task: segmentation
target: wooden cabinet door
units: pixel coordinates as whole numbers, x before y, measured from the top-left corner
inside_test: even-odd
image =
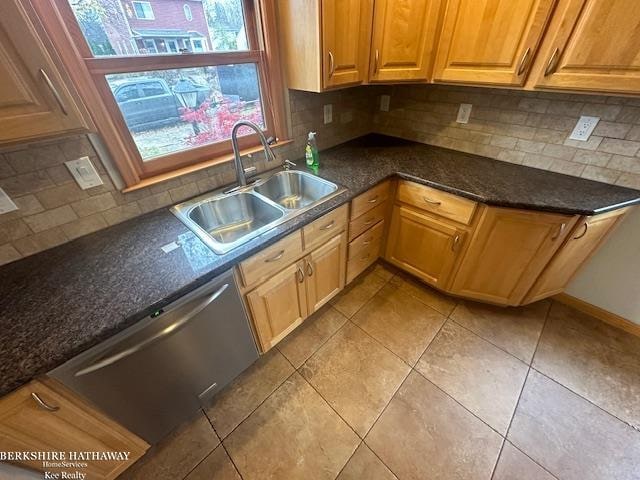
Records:
[[[431,71],[440,16],[442,0],[375,0],[369,79],[373,82],[407,81],[428,80]]]
[[[440,288],[445,286],[459,253],[462,249],[465,237],[465,231],[453,226],[450,222],[425,215],[408,208],[396,205],[393,211],[385,257],[387,261],[394,264],[430,284]]]
[[[524,303],[529,303],[561,293],[578,270],[583,264],[597,249],[603,242],[606,237],[623,217],[626,210],[620,210],[584,219],[578,222],[565,243],[547,266],[525,298]]]
[[[478,224],[452,283],[451,292],[458,295],[503,305],[518,305],[573,227],[578,217],[539,212],[492,207],[485,207]]]
[[[100,413],[94,410],[58,383],[49,379],[34,381],[0,399],[0,451],[56,451],[68,452],[103,451],[130,452],[129,461],[87,461],[88,467],[78,470],[87,474],[87,478],[98,479],[114,479],[145,453],[149,446],[142,440]],[[39,471],[43,470],[41,461],[28,461],[21,464]],[[38,399],[47,405],[39,404]],[[46,470],[56,472],[55,468]],[[48,411],[46,406],[54,410]]]
[[[640,93],[640,3],[636,0],[560,0],[536,63],[536,87],[609,92]]]
[[[518,86],[523,84],[539,45],[544,30],[556,0],[449,0],[447,7],[438,48],[434,76],[435,81]]]
[[[30,17],[33,13],[26,10],[18,0],[3,0],[0,4],[0,142],[23,140],[86,128],[78,109],[69,91],[66,87],[40,35],[44,35],[42,29],[33,22]]]
[[[316,249],[304,259],[306,278],[308,313],[313,313],[335,296],[345,285],[347,240],[346,231],[329,240],[322,246]]]
[[[307,315],[307,304],[305,284],[304,265],[300,260],[286,268],[248,294],[246,298],[251,310],[254,325],[263,352],[267,351],[276,344],[290,332],[303,322]]]
[[[329,88],[344,85],[362,83],[366,78],[369,52],[371,28],[372,0],[322,0],[322,28],[323,60],[323,83],[325,88]],[[304,63],[306,59],[300,58],[300,62]]]

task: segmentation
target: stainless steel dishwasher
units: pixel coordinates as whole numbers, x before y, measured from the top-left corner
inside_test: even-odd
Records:
[[[76,357],[49,373],[53,377],[88,399],[114,419],[150,443],[155,443],[180,423],[192,415],[217,392],[258,358],[258,353],[232,271],[228,271],[165,308]]]

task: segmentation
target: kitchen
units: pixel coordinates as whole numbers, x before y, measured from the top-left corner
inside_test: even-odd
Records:
[[[10,0],[0,5],[0,45],[4,60],[0,96],[0,373],[0,455],[0,478],[52,478],[45,475],[85,474],[87,478],[559,478],[636,478],[640,469],[640,284],[637,273],[640,238],[640,80],[637,73],[639,7],[631,0],[404,0]],[[99,452],[83,466],[43,466],[40,454]]]

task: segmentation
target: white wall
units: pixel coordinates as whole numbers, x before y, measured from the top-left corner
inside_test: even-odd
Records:
[[[640,207],[636,207],[612,234],[601,248],[583,267],[567,288],[566,293],[621,316],[640,325]]]

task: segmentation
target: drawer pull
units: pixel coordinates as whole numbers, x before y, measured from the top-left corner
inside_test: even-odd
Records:
[[[457,246],[460,240],[460,236],[459,234],[455,236],[452,245],[452,251],[456,252]]]
[[[559,238],[563,232],[566,227],[566,223],[561,223],[556,234],[555,233],[551,239],[551,240],[555,240]]]
[[[299,283],[303,283],[305,275],[303,270],[298,264],[297,268],[297,272],[298,280]]]
[[[588,230],[588,223],[585,222],[584,225],[584,229],[582,233],[574,237],[574,240],[577,240],[583,238],[586,234]]]
[[[331,221],[330,223],[320,228],[320,230],[326,230],[330,229],[335,225],[335,221]]]
[[[363,240],[363,245],[366,245],[364,246],[371,244],[371,243],[373,239],[373,237],[370,237],[370,238],[364,241]]]
[[[43,400],[40,397],[37,393],[33,392],[32,391],[31,396],[35,401],[41,408],[50,412],[55,412],[59,410],[59,406],[52,406],[48,404]]]
[[[370,219],[366,221],[365,220],[364,225],[369,225],[373,223],[374,221],[374,219]]]
[[[278,254],[273,257],[265,259],[264,261],[265,263],[269,263],[274,262],[281,259],[284,256],[285,250],[281,250]]]
[[[432,205],[437,206],[441,205],[442,202],[433,200],[428,198],[429,197],[423,197],[424,201],[427,203]]]
[[[379,195],[376,195],[376,196],[369,200],[368,199],[368,203],[372,204],[377,202],[379,199]]]
[[[309,277],[313,276],[314,272],[312,264],[307,260],[306,264],[307,274]]]

